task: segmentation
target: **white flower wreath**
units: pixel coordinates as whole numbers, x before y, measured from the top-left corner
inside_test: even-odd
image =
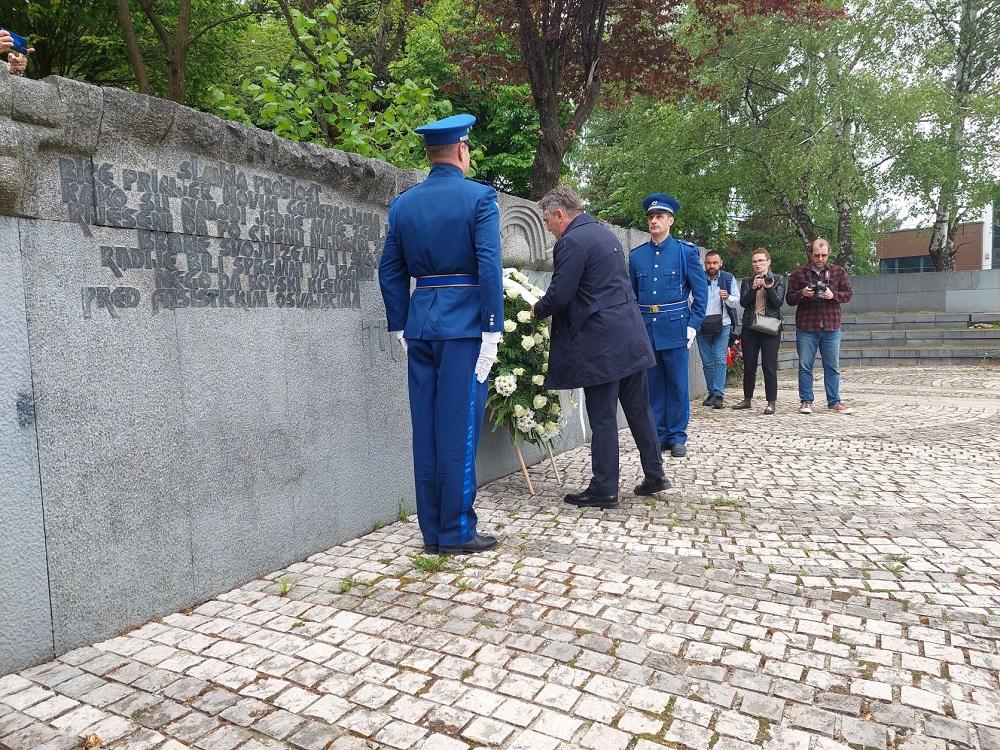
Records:
[[[492,414],[494,427],[507,426],[514,443],[526,442],[534,444],[549,443],[559,434],[563,423],[560,413],[558,392],[544,388],[544,378],[548,368],[549,346],[549,325],[531,315],[531,307],[524,294],[540,298],[545,292],[532,284],[528,277],[516,269],[504,269],[505,305],[504,336],[499,348],[489,392],[488,405]]]

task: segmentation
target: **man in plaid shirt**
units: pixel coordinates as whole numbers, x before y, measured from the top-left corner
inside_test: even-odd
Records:
[[[839,362],[841,334],[841,305],[850,301],[853,291],[846,270],[841,266],[829,264],[830,245],[826,239],[818,238],[810,244],[810,262],[792,272],[788,279],[786,303],[796,307],[796,347],[799,360],[798,383],[800,402],[800,413],[811,414],[813,399],[813,369],[817,348],[822,356],[825,389],[828,408],[836,412],[849,412],[848,408],[842,403],[839,392],[840,373]]]

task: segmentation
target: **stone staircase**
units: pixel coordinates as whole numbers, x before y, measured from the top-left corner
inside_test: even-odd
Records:
[[[844,315],[842,321],[841,366],[870,365],[899,365],[976,364],[991,361],[1000,363],[1000,313],[860,313]],[[779,370],[797,368],[794,316],[794,312],[785,316],[781,348],[779,352]]]

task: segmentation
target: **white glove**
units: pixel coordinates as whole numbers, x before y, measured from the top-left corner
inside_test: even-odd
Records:
[[[537,303],[538,299],[528,290],[524,286],[512,279],[504,277],[503,282],[503,286],[505,289],[509,288],[517,291],[524,300],[532,307]]]
[[[403,331],[392,331],[389,333],[395,334],[401,346],[404,353],[408,352],[407,351],[408,347],[405,337],[404,339]]]
[[[497,357],[498,349],[498,345],[503,335],[499,332],[484,332],[482,335],[482,342],[479,355],[475,367],[476,380],[480,383],[486,382],[493,365]]]
[[[687,348],[690,349],[695,339],[697,332],[693,327],[687,326]]]

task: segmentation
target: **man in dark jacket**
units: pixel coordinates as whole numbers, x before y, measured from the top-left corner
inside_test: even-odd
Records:
[[[584,210],[576,193],[561,185],[548,192],[538,203],[547,227],[558,240],[554,248],[552,280],[544,296],[532,308],[538,318],[552,317],[550,358],[545,387],[553,389],[583,388],[592,432],[592,480],[582,492],[567,494],[566,502],[583,507],[618,508],[619,466],[617,406],[620,402],[640,454],[645,479],[634,490],[637,495],[649,495],[670,487],[664,473],[648,394],[646,373],[655,360],[628,278],[622,246],[618,239]]]

